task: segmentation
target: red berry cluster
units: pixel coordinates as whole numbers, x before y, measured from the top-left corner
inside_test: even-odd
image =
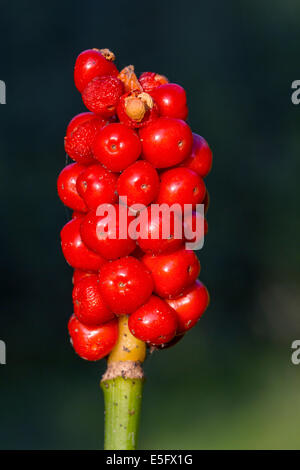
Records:
[[[212,163],[212,153],[206,141],[199,135],[193,134],[186,120],[188,113],[185,90],[177,84],[169,83],[166,77],[150,72],[144,72],[138,80],[131,65],[119,72],[114,63],[114,54],[107,49],[91,49],[83,52],[77,57],[74,73],[75,84],[88,111],[74,117],[68,125],[65,140],[65,150],[74,163],[67,165],[59,175],[57,185],[59,197],[65,205],[74,211],[72,218],[61,230],[61,246],[66,261],[74,268],[73,293],[74,313],[69,320],[69,331],[74,349],[85,360],[98,360],[110,353],[118,338],[118,315],[129,315],[128,325],[132,335],[152,346],[160,347],[173,344],[195,325],[208,306],[209,296],[207,289],[198,279],[200,264],[194,252],[184,248],[184,240],[175,237],[151,239],[151,233],[162,224],[161,216],[152,217],[150,209],[152,203],[165,204],[204,204],[207,210],[209,199],[203,178],[209,173]],[[102,204],[112,205],[118,214],[120,210],[119,197],[127,196],[127,226],[117,226],[115,237],[110,234],[108,215],[98,215],[97,208]],[[134,204],[142,204],[147,207],[149,239],[133,239],[128,232],[129,223],[136,219],[137,213],[128,208]]]

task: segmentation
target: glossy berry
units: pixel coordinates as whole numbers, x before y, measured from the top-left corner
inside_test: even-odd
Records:
[[[134,128],[140,128],[146,126],[154,120],[158,118],[158,111],[156,103],[153,100],[150,95],[144,92],[140,93],[139,91],[132,91],[125,94],[120,98],[117,108],[117,114],[120,122],[129,127]]]
[[[119,123],[112,123],[103,128],[96,136],[93,146],[93,152],[96,159],[98,160],[108,169],[115,172],[120,172],[137,160],[141,153],[142,147],[138,136],[135,131]]]
[[[87,207],[84,201],[77,191],[76,184],[77,180],[79,176],[86,168],[86,167],[77,163],[72,163],[74,164],[67,165],[61,172],[58,177],[57,184],[57,188],[58,194],[62,202],[68,207],[76,211],[83,212],[87,212]]]
[[[142,144],[143,158],[151,163],[155,168],[167,168],[175,165],[187,158],[191,151],[192,147],[192,133],[188,125],[183,121],[178,119],[163,117],[161,117],[139,131]]]
[[[157,350],[163,350],[168,349],[174,346],[184,338],[184,334],[177,334],[176,332],[176,335],[172,340],[167,343],[162,344],[158,345],[152,344],[151,343],[148,345],[150,348],[150,353],[152,353]]]
[[[153,281],[150,273],[143,263],[133,257],[129,256],[107,263],[102,268],[99,275],[100,285],[100,290],[103,298],[107,305],[114,313],[119,315],[124,314],[130,314],[147,301],[153,290]]]
[[[129,237],[128,232],[128,224],[134,220],[133,216],[127,213],[127,209],[124,205],[120,210],[120,206],[116,205],[108,205],[108,212],[104,211],[104,215],[97,215],[97,210],[91,210],[82,221],[81,226],[81,235],[84,242],[89,248],[97,253],[102,257],[110,260],[129,255],[136,248],[136,242]],[[119,224],[120,213],[124,220]]]
[[[102,76],[100,77],[96,77],[87,84],[82,93],[82,98],[85,105],[89,110],[106,118],[115,115],[117,105],[120,98],[124,91],[122,82],[117,77],[111,76]]]
[[[71,135],[78,126],[94,119],[99,119],[99,117],[93,113],[91,112],[84,112],[76,115],[72,118],[67,127],[66,134],[67,136]],[[103,119],[103,125],[105,121]]]
[[[157,204],[162,204],[164,203],[169,205],[178,204],[184,209],[184,205],[191,204],[195,208],[196,204],[201,204],[205,196],[206,190],[205,184],[202,178],[195,172],[187,168],[181,167],[177,168],[174,168],[164,172],[161,177],[161,181],[159,193],[157,199]]]
[[[146,206],[150,204],[157,196],[159,188],[159,177],[155,168],[149,163],[145,161],[137,161],[124,170],[119,177],[117,184],[117,190],[120,197],[127,197],[127,204],[129,207],[135,204],[142,204]]]
[[[183,333],[194,327],[198,320],[202,316],[206,309],[209,303],[209,294],[206,288],[203,283],[198,280],[195,283],[195,284],[185,289],[181,296],[174,299],[167,299],[166,302],[175,310],[177,314],[178,326],[177,333]]]
[[[186,120],[188,113],[186,94],[185,90],[179,85],[173,83],[169,83],[160,86],[154,89],[151,94],[157,104],[159,113],[161,116],[175,118],[179,119]]]
[[[78,269],[92,271],[98,271],[105,262],[105,259],[89,249],[82,240],[80,233],[80,226],[82,222],[82,218],[76,218],[68,222],[61,231],[61,245],[64,256],[69,265]]]
[[[163,300],[153,294],[147,302],[138,309],[129,317],[128,325],[132,334],[142,341],[156,345],[167,343],[175,336],[177,327],[177,317],[175,311]]]
[[[91,147],[96,135],[107,122],[91,113],[85,113],[85,116],[82,116],[74,118],[74,122],[71,121],[67,129],[67,133],[64,142],[65,146],[65,150],[69,157],[81,164],[88,165],[95,162],[93,156]]]
[[[139,81],[142,86],[143,90],[148,93],[152,93],[154,89],[161,85],[168,83],[168,79],[164,76],[153,72],[143,72],[140,77]]]
[[[78,269],[75,269],[73,273],[73,276],[72,281],[73,285],[74,285],[82,279],[89,276],[92,276],[94,273],[90,271],[86,271]]]
[[[85,325],[78,320],[74,314],[70,318],[68,325],[68,328],[71,339],[71,343],[76,353],[83,359],[91,361],[96,361],[101,359],[110,353],[117,341],[118,337],[118,325],[117,318],[100,326],[89,326]]]
[[[73,219],[78,218],[83,218],[86,214],[85,212],[75,211],[73,211],[72,214],[71,218]]]
[[[88,167],[80,175],[77,180],[77,191],[89,209],[96,209],[100,204],[107,203],[114,203],[117,199],[116,187],[117,181],[117,176],[104,168],[101,164],[96,164]]]
[[[168,254],[154,255],[146,255],[142,258],[142,262],[147,266],[151,273],[154,281],[154,291],[160,296],[164,298],[169,298],[179,296],[183,292],[185,288],[194,283],[200,272],[200,263],[193,251],[189,250],[181,249],[179,250]]]
[[[187,159],[183,161],[181,165],[189,168],[194,171],[203,178],[207,176],[211,169],[212,165],[212,153],[210,148],[208,144],[204,138],[197,134],[193,133],[193,144],[191,154]]]
[[[74,79],[76,87],[81,93],[87,85],[94,77],[106,75],[118,76],[118,71],[116,67],[112,61],[107,60],[103,54],[97,49],[89,49],[84,51],[77,57],[74,70]]]
[[[167,215],[160,210],[156,205],[150,205],[148,208],[141,212],[139,216],[141,221],[141,232],[137,242],[140,248],[146,253],[157,254],[173,251],[179,249],[183,242],[182,221],[173,211]]]
[[[100,290],[98,275],[84,276],[80,281],[75,283],[72,294],[74,307],[74,313],[81,322],[86,325],[97,326],[112,320],[115,316],[107,306],[102,297]]]

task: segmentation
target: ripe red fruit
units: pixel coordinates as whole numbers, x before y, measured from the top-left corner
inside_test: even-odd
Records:
[[[120,98],[124,91],[123,83],[117,78],[113,76],[102,76],[100,77],[96,77],[87,84],[82,93],[82,98],[85,105],[89,110],[107,118],[112,116],[115,114],[117,105]]]
[[[58,194],[62,202],[68,207],[74,210],[81,212],[87,212],[87,207],[84,201],[78,193],[76,186],[77,179],[86,167],[77,163],[72,163],[74,164],[67,165],[61,172],[58,177],[57,184],[57,188]]]
[[[73,276],[72,281],[73,285],[74,285],[82,279],[86,277],[91,276],[94,274],[93,272],[81,270],[79,269],[75,269],[73,273]]]
[[[85,325],[78,320],[74,314],[70,318],[68,325],[68,328],[71,339],[71,344],[78,355],[85,360],[96,361],[101,359],[110,353],[117,341],[118,337],[118,325],[117,318],[100,326],[89,326]]]
[[[164,76],[158,74],[154,72],[143,72],[140,77],[139,81],[142,86],[143,90],[148,93],[152,93],[154,89],[161,85],[168,83],[168,79]]]
[[[103,128],[96,136],[93,146],[93,151],[95,158],[101,162],[105,167],[112,171],[118,172],[123,170],[138,159],[141,153],[142,147],[138,135],[131,129],[119,123],[112,123]]]
[[[154,120],[158,118],[158,109],[156,104],[153,100],[149,94],[135,90],[128,92],[121,97],[118,104],[117,109],[117,114],[120,122],[127,126],[134,128],[139,128],[143,127],[147,125]]]
[[[169,298],[179,296],[183,292],[185,288],[194,283],[200,272],[200,263],[193,251],[181,249],[179,250],[168,254],[152,255],[146,255],[142,258],[142,262],[147,266],[151,273],[154,281],[154,291],[160,296],[164,298]]]
[[[147,125],[145,128],[140,129],[139,133],[142,141],[142,150],[144,159],[150,162],[155,168],[167,168],[175,165],[187,158],[191,151],[192,147],[192,133],[190,127],[183,121],[178,119],[162,117]]]
[[[107,307],[100,292],[98,275],[84,276],[80,281],[75,283],[72,294],[74,307],[74,313],[81,322],[86,325],[97,326],[112,320],[115,317],[111,310]]]
[[[181,296],[174,299],[167,299],[166,302],[175,310],[177,314],[178,326],[177,333],[183,333],[194,327],[198,320],[202,316],[206,309],[209,303],[209,294],[206,288],[203,283],[198,280],[195,283],[195,284],[185,289]]]
[[[97,215],[97,210],[91,210],[82,221],[81,226],[81,235],[84,242],[89,248],[97,253],[102,257],[110,260],[129,255],[136,248],[136,242],[129,237],[128,232],[128,226],[135,218],[127,212],[127,208],[124,206],[120,209],[121,206],[107,204],[108,210],[104,215]],[[119,225],[119,217],[121,211],[121,218],[124,214],[124,220]]]
[[[142,204],[146,206],[150,204],[157,196],[159,188],[159,177],[157,172],[151,164],[145,161],[137,161],[124,170],[120,176],[117,183],[117,190],[120,197],[125,196],[127,197],[127,205],[131,206],[134,204]]]
[[[81,93],[87,85],[94,77],[106,75],[118,76],[118,71],[116,67],[112,61],[107,60],[103,54],[97,49],[89,49],[84,51],[77,57],[74,70],[74,79],[76,87]]]
[[[153,294],[148,301],[133,313],[130,315],[128,323],[129,328],[132,334],[142,341],[156,345],[167,343],[175,336],[177,327],[177,319],[175,311],[163,300]]]
[[[193,144],[191,154],[187,159],[182,162],[181,166],[187,167],[194,171],[203,178],[207,176],[211,169],[212,165],[212,152],[208,144],[204,138],[197,134],[193,133]]]
[[[190,169],[182,167],[177,167],[164,172],[161,177],[161,181],[159,193],[157,199],[157,203],[161,204],[165,203],[171,206],[173,204],[180,204],[183,210],[185,204],[192,204],[194,209],[196,204],[200,204],[204,199],[206,191],[205,183],[199,175]]]
[[[83,243],[80,233],[80,226],[82,222],[82,218],[76,218],[68,222],[61,231],[61,243],[63,254],[69,265],[75,268],[83,270],[98,271],[105,262],[105,259],[92,251]]]
[[[176,84],[171,83],[167,83],[156,88],[152,91],[151,95],[154,99],[158,107],[159,113],[161,116],[175,118],[179,119],[186,120],[188,113],[186,94],[185,90],[180,86]]]
[[[69,124],[64,142],[66,153],[74,160],[81,164],[88,165],[95,162],[93,156],[91,147],[96,135],[99,131],[107,122],[91,113],[85,113],[75,117]]]
[[[99,119],[99,117],[93,113],[91,112],[84,112],[76,115],[72,118],[67,127],[66,134],[68,136],[72,134],[73,132],[78,126],[94,119]]]
[[[72,219],[79,218],[83,218],[86,214],[87,213],[77,211],[73,211],[72,213],[72,217],[71,217]]]
[[[130,314],[147,301],[153,290],[153,281],[150,273],[143,263],[133,257],[129,256],[107,263],[100,271],[99,277],[100,283],[100,290],[103,298],[107,305],[114,313],[119,315],[124,314]]]
[[[158,345],[152,345],[151,343],[149,344],[150,348],[150,353],[152,353],[156,350],[163,350],[168,349],[171,347],[175,346],[178,342],[182,340],[185,335],[183,334],[177,334],[176,332],[176,335],[172,340],[167,343]]]
[[[146,253],[157,254],[173,251],[179,249],[183,242],[182,221],[174,212],[171,212],[169,217],[161,211],[159,211],[157,206],[152,205],[140,213],[141,221],[141,234],[137,241],[140,248]],[[141,218],[145,215],[145,219]]]
[[[89,209],[96,209],[100,204],[107,203],[113,203],[117,201],[116,185],[117,183],[117,176],[104,168],[101,164],[96,164],[90,166],[83,171],[77,179],[77,191]]]

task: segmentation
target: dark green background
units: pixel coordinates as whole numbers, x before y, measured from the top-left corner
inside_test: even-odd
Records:
[[[109,47],[116,53],[119,67],[134,63],[138,72],[154,70],[187,89],[192,129],[207,138],[214,152],[214,168],[206,182],[212,198],[208,216],[209,232],[204,248],[199,254],[202,265],[201,279],[207,284],[211,294],[211,306],[196,328],[175,348],[155,354],[147,360],[145,367],[147,376],[143,406],[140,449],[299,448],[300,390],[300,366],[293,366],[290,359],[292,340],[300,338],[299,190],[300,108],[291,103],[291,81],[299,79],[300,5],[297,0],[208,1],[89,1],[14,2],[2,0],[0,23],[0,78],[7,84],[7,104],[0,106],[1,202],[0,338],[7,342],[7,366],[0,366],[0,447],[4,449],[73,449],[102,448],[103,404],[98,384],[106,364],[81,361],[73,352],[66,333],[66,325],[71,312],[71,269],[67,267],[60,251],[59,232],[69,216],[56,195],[56,177],[65,163],[63,138],[66,126],[71,117],[84,109],[72,79],[74,61],[79,51],[92,47]]]

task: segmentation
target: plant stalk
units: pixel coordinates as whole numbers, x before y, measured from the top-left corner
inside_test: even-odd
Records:
[[[142,397],[143,379],[136,379],[124,378],[119,376],[114,379],[103,381],[101,385],[104,394],[105,412],[105,431],[104,450],[136,450],[137,446],[139,423]]]
[[[128,327],[128,317],[124,315],[119,318],[119,337],[116,345],[110,354],[108,361],[108,367],[101,381],[101,387],[104,394],[105,416],[105,429],[104,450],[135,450],[137,446],[140,415],[144,377],[143,370],[141,365],[145,358],[146,354],[146,345],[132,335]]]

